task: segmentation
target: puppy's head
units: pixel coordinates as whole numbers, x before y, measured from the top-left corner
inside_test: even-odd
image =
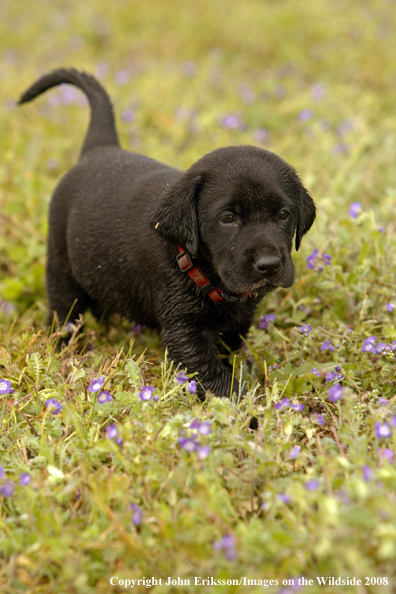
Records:
[[[166,239],[182,247],[193,257],[204,258],[219,277],[226,290],[232,293],[256,292],[265,293],[279,286],[290,287],[294,279],[294,268],[291,256],[293,236],[298,251],[303,236],[314,222],[316,211],[315,204],[294,170],[287,163],[271,152],[250,146],[220,148],[200,159],[165,192],[157,209],[152,215],[151,224]]]

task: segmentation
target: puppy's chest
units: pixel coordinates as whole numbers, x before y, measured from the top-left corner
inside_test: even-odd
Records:
[[[208,326],[212,327],[215,332],[225,333],[234,332],[245,332],[252,322],[254,314],[258,305],[254,303],[231,304],[227,303],[213,304],[206,301],[206,305],[201,312],[202,318]]]

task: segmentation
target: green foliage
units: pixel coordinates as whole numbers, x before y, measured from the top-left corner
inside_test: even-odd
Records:
[[[396,121],[394,99],[396,13],[392,1],[301,2],[297,0],[228,2],[218,0],[125,2],[41,0],[26,7],[22,0],[3,1],[0,8],[0,379],[11,381],[14,392],[0,394],[0,466],[6,471],[0,489],[13,482],[13,494],[0,494],[0,591],[5,593],[28,592],[34,594],[120,592],[126,588],[109,584],[112,575],[122,579],[163,578],[157,592],[262,592],[264,586],[194,585],[194,578],[279,580],[266,591],[279,592],[283,581],[303,576],[315,582],[301,590],[313,594],[350,591],[387,594],[395,591],[396,523],[396,448],[395,352],[376,346],[396,341],[395,315],[386,304],[396,304],[395,283]],[[114,102],[123,146],[183,169],[214,148],[230,144],[256,144],[275,152],[294,166],[318,204],[318,219],[296,255],[297,281],[292,289],[276,291],[264,300],[243,349],[229,357],[249,394],[240,402],[210,397],[202,404],[176,379],[178,372],[163,351],[157,333],[135,330],[115,315],[108,329],[87,314],[84,335],[58,354],[56,346],[62,331],[47,333],[44,279],[48,200],[57,180],[77,160],[89,114],[77,91],[69,103],[61,89],[54,89],[31,104],[17,109],[14,101],[39,74],[59,66],[75,66],[100,75]],[[316,576],[361,578],[363,587],[318,585]],[[343,399],[332,403],[326,374],[342,373]],[[101,402],[89,383],[100,377],[112,400]],[[195,437],[205,455],[185,450],[178,441]],[[202,435],[189,426],[194,419],[211,423],[211,433]],[[235,130],[223,126],[222,117],[237,113],[242,124]],[[141,401],[142,386],[153,386],[158,400]],[[192,580],[190,585],[165,585],[168,576]],[[259,319],[270,312],[277,318],[260,331]],[[319,249],[315,269],[308,269],[305,258]],[[389,423],[390,437],[378,437],[378,424]],[[361,350],[365,339],[375,336],[374,352]],[[353,202],[363,205],[356,220],[348,214]],[[51,398],[63,405],[60,413],[46,407]],[[137,505],[143,517],[134,523],[132,504]],[[258,419],[258,431],[248,429],[252,415]],[[227,534],[235,545],[228,549],[221,544]],[[25,472],[32,478],[28,485],[18,482]],[[365,582],[365,578],[389,578],[386,582]],[[324,264],[323,254],[331,255],[331,265]],[[300,332],[304,324],[312,325],[312,331]]]

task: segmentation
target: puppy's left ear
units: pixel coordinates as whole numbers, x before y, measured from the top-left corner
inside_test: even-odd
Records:
[[[311,227],[316,217],[316,206],[308,191],[301,184],[300,188],[300,192],[298,200],[298,218],[295,239],[295,243],[296,251],[298,251],[300,246],[302,237]]]
[[[187,173],[166,189],[160,200],[159,204],[151,216],[150,226],[154,229],[163,237],[176,245],[178,245],[187,251],[191,257],[196,257],[198,253],[199,239],[197,209],[197,201],[202,179],[201,175],[197,175],[193,178]]]

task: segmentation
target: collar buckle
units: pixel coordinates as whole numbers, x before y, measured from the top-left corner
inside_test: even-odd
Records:
[[[194,268],[194,265],[189,255],[183,250],[183,251],[179,253],[176,257],[178,264],[180,268],[183,273],[187,273]]]

